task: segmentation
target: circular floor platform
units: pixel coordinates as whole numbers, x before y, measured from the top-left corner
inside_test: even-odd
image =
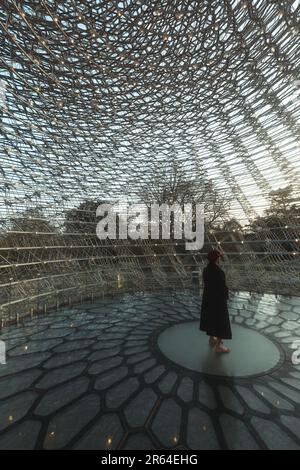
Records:
[[[203,332],[199,330],[199,321],[195,322],[186,322],[174,325],[164,330],[158,337],[158,344],[159,348],[164,355],[173,362],[188,369],[211,375],[234,377],[247,377],[253,375],[264,374],[275,368],[281,364],[282,354],[277,345],[265,336],[253,330],[234,324],[232,326],[233,340],[223,341],[232,351],[227,354],[216,354],[213,349],[208,343],[208,336]]]

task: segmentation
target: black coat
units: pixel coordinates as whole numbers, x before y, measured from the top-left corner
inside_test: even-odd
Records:
[[[228,288],[226,284],[224,271],[219,266],[214,263],[210,263],[203,269],[203,280],[204,286],[201,309],[200,324],[200,330],[204,331],[209,335],[224,339],[231,339],[232,335],[228,310],[227,304],[228,296]]]

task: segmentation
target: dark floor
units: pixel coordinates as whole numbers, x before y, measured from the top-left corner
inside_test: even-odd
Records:
[[[273,362],[254,375],[230,377],[199,372],[175,363],[158,347],[158,339],[168,326],[193,321],[196,329],[199,316],[200,297],[187,291],[175,294],[163,293],[126,295],[82,305],[27,321],[24,326],[3,328],[0,338],[7,343],[7,365],[0,365],[0,449],[59,449],[167,449],[171,448],[206,449],[300,449],[300,365],[293,364],[292,357],[297,360],[294,341],[300,339],[300,299],[237,293],[230,299],[230,312],[233,324],[257,331],[270,340],[278,354]],[[237,352],[232,341],[231,362]],[[255,344],[251,350],[248,344],[249,354],[255,354]]]

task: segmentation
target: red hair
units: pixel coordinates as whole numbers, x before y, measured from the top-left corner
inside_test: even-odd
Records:
[[[207,255],[207,260],[208,258],[209,262],[215,263],[216,262],[218,258],[223,256],[221,252],[218,250],[211,250]]]

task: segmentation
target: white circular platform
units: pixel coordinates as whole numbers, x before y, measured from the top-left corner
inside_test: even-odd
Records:
[[[263,374],[280,365],[282,357],[281,352],[277,345],[266,337],[255,331],[232,323],[232,340],[224,340],[224,344],[231,349],[230,353],[219,354],[215,353],[213,349],[208,343],[208,336],[203,332],[199,330],[199,321],[196,322],[186,322],[171,326],[161,333],[158,338],[158,346],[162,353],[169,359],[179,365],[188,369],[212,375],[221,376],[239,377]]]

